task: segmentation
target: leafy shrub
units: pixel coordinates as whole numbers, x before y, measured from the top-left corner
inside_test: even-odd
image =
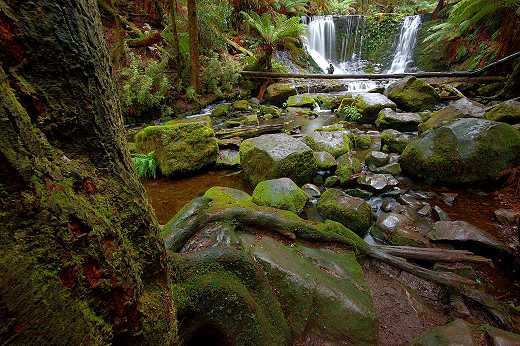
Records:
[[[121,71],[121,75],[123,79],[122,94],[121,92],[122,102],[127,108],[127,112],[131,115],[139,116],[148,113],[159,111],[161,116],[170,115],[171,109],[163,104],[172,86],[165,69],[168,63],[168,55],[165,54],[161,61],[152,61],[145,63],[133,53],[129,53],[130,65]]]
[[[242,67],[239,61],[224,56],[221,60],[218,55],[214,53],[209,57],[201,57],[201,65],[204,66],[202,73],[202,79],[204,87],[208,93],[212,93],[218,96],[222,96],[226,93],[231,92],[237,86],[241,76],[240,73]]]
[[[337,111],[337,113],[341,114],[347,121],[359,121],[362,117],[362,115],[357,108],[353,105],[345,105],[341,104]]]
[[[146,154],[133,154],[132,159],[134,167],[139,177],[145,179],[155,179],[158,165],[158,163],[153,152]]]

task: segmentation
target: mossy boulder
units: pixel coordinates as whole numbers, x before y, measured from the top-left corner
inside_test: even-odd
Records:
[[[251,108],[249,104],[248,100],[237,100],[239,101],[235,101],[232,105],[233,110],[238,111],[246,111],[250,109]]]
[[[426,247],[429,243],[428,239],[422,235],[415,221],[403,214],[391,213],[380,213],[376,222],[370,229],[370,233],[374,238],[388,243],[395,246],[403,246]]]
[[[313,118],[317,117],[317,113],[310,108],[302,107],[287,107],[286,110],[289,115],[294,116],[300,116],[304,117]]]
[[[339,131],[315,131],[310,134],[304,136],[304,142],[315,151],[324,151],[329,153],[335,157],[340,156],[352,150],[352,147],[350,137],[350,132],[345,130]]]
[[[337,168],[335,174],[338,177],[340,184],[345,185],[352,181],[354,175],[361,172],[362,168],[362,162],[358,159],[347,153],[341,156],[337,160]]]
[[[408,144],[412,141],[412,137],[410,135],[402,133],[396,130],[392,129],[386,129],[381,134],[381,143],[383,152],[388,152],[401,154],[405,149]]]
[[[163,175],[170,176],[177,174],[196,171],[202,168],[215,163],[218,156],[218,146],[213,129],[204,122],[194,122],[172,121],[166,125],[158,126],[150,126],[143,129],[136,134],[136,147],[139,152],[144,153],[153,152],[158,162],[160,171]]]
[[[459,110],[452,106],[448,106],[440,110],[433,112],[427,120],[419,124],[418,128],[421,133],[431,129],[436,128],[444,124],[446,124],[458,119],[464,117],[464,114]]]
[[[520,123],[520,101],[514,100],[508,100],[497,105],[492,108],[485,113],[484,117],[489,120],[504,122],[512,124]]]
[[[287,106],[290,107],[307,107],[312,108],[316,105],[316,101],[314,97],[312,95],[308,94],[298,94],[300,95],[296,95],[290,96],[287,100]]]
[[[216,165],[217,167],[226,168],[233,168],[239,166],[240,166],[240,156],[238,151],[236,150],[228,149],[224,149],[219,151],[218,157],[216,161]]]
[[[280,178],[260,182],[255,188],[252,195],[254,203],[265,206],[292,211],[298,214],[302,212],[308,199],[308,195],[289,178]]]
[[[281,117],[283,110],[275,106],[271,105],[260,105],[258,109],[259,109],[261,115],[264,116],[270,116],[274,118]]]
[[[230,104],[222,103],[224,104],[219,104],[214,107],[211,113],[212,116],[218,118],[226,116],[231,111],[232,107]]]
[[[362,115],[361,122],[373,122],[377,117],[380,111],[386,108],[396,109],[396,104],[384,95],[377,93],[362,92],[358,93],[352,94],[354,101],[353,105],[357,108]]]
[[[375,122],[376,125],[379,130],[391,129],[395,129],[401,131],[417,131],[418,125],[421,123],[422,119],[420,115],[415,113],[400,113],[396,112],[390,108],[386,108],[379,112],[378,116]]]
[[[439,102],[440,98],[436,90],[432,86],[425,82],[412,76],[410,76],[390,84],[385,90],[385,94],[388,98],[396,103],[398,107],[406,111],[411,111],[413,112],[431,109],[435,104]]]
[[[323,151],[317,151],[319,152],[314,152],[314,156],[317,164],[318,170],[329,170],[334,168],[338,165],[334,157],[330,153]]]
[[[495,181],[503,170],[520,159],[520,133],[508,124],[473,118],[464,118],[428,131],[407,146],[400,159],[400,164],[404,171],[413,176],[424,179],[429,182],[453,183],[453,184]]]
[[[301,185],[312,180],[317,171],[317,166],[312,149],[303,142],[285,134],[269,134],[245,140],[240,144],[240,158],[243,171],[245,176],[252,185],[256,186],[260,181],[285,177],[291,178],[296,184]]]
[[[287,83],[273,83],[266,88],[265,96],[265,100],[270,103],[277,105],[282,105],[289,97],[297,94],[296,88],[293,84]]]
[[[332,188],[328,188],[321,196],[318,202],[317,207],[320,214],[324,217],[331,220],[339,222],[359,235],[364,236],[371,225],[372,221],[372,210],[369,204],[364,200],[360,198],[350,196],[340,190]]]

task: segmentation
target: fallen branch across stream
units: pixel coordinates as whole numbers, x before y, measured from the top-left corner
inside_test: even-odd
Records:
[[[216,137],[220,139],[224,139],[237,137],[244,138],[249,138],[256,137],[263,134],[276,133],[281,132],[284,128],[286,124],[271,124],[269,125],[251,126],[226,129],[220,130],[216,132]]]
[[[457,258],[467,261],[486,262],[484,259],[469,252],[451,251],[443,251],[436,249],[419,249],[407,247],[371,246],[356,234],[337,222],[329,221],[318,223],[302,219],[291,212],[267,207],[253,206],[242,206],[232,203],[226,206],[216,205],[208,198],[202,197],[193,200],[189,205],[185,206],[181,215],[165,226],[166,236],[165,241],[166,247],[172,251],[179,251],[186,242],[197,232],[209,224],[220,221],[233,222],[240,227],[260,229],[277,233],[291,240],[299,239],[317,242],[333,242],[346,245],[353,248],[356,253],[376,259],[424,279],[453,289],[464,296],[482,305],[505,329],[512,330],[511,309],[507,306],[499,303],[490,295],[477,289],[474,281],[450,272],[441,272],[428,269],[407,261],[406,259],[393,255],[398,254],[404,257],[433,261],[439,261],[446,260],[453,261]]]

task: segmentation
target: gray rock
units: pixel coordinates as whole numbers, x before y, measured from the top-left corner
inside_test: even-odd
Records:
[[[411,142],[413,138],[411,135],[403,133],[393,129],[386,129],[381,134],[381,140],[382,150],[386,152],[401,154],[409,143]]]
[[[303,142],[285,134],[269,134],[245,140],[240,144],[240,158],[243,171],[246,178],[251,184],[256,186],[261,180],[274,179],[282,177],[287,177],[293,180],[296,184],[301,185],[310,181],[315,175],[317,171],[317,164],[312,150]]]
[[[430,216],[432,212],[432,208],[430,204],[427,204],[422,207],[422,208],[417,211],[417,214],[421,216],[426,217]]]
[[[401,131],[417,131],[419,125],[422,121],[421,116],[415,113],[399,113],[389,108],[385,108],[379,113],[375,123],[379,130],[390,129],[395,129]]]
[[[509,250],[505,244],[486,232],[471,224],[464,221],[439,221],[434,224],[432,231],[427,234],[429,238],[434,241],[446,241],[465,242],[469,241],[478,243],[502,251],[509,252]]]
[[[399,163],[395,162],[394,163],[390,163],[384,166],[376,168],[372,170],[375,173],[379,173],[395,175],[398,175],[402,172],[401,167]]]
[[[314,152],[314,156],[316,160],[317,166],[319,170],[329,170],[334,169],[337,165],[337,163],[334,157],[330,153],[323,151],[319,151],[321,152]]]
[[[237,150],[227,149],[223,149],[219,151],[219,153],[218,157],[216,161],[216,165],[217,167],[228,168],[234,168],[238,166],[240,166],[240,156],[238,151]]]
[[[520,224],[520,213],[514,210],[510,209],[499,209],[495,211],[494,212],[495,217],[499,223],[506,225],[510,225],[515,226]]]
[[[338,157],[352,150],[350,138],[349,137],[350,131],[343,130],[341,131],[315,131],[310,134],[304,136],[304,140],[307,145],[316,151],[324,151],[329,153],[335,157]]]
[[[376,239],[387,242],[392,245],[401,246],[415,246],[422,247],[427,246],[428,241],[419,231],[413,219],[405,215],[391,212],[392,213],[381,213],[373,227],[370,230],[371,235]]]
[[[368,174],[362,176],[357,179],[357,183],[362,186],[367,188],[370,190],[377,192],[381,192],[388,188],[396,186],[400,183],[393,176],[389,174]]]
[[[382,203],[381,209],[385,212],[391,212],[401,205],[396,199],[389,197],[385,197],[383,200],[383,205]]]
[[[514,124],[520,123],[520,101],[513,99],[501,103],[495,106],[486,112],[484,116],[486,119]]]
[[[449,102],[449,105],[460,112],[464,117],[475,117],[480,118],[484,116],[485,110],[485,106],[477,102],[464,97],[457,100]]]
[[[440,221],[449,221],[451,220],[447,213],[442,209],[438,206],[436,204],[433,209],[435,213],[435,214],[439,220]]]
[[[375,167],[379,167],[383,166],[387,164],[389,160],[389,158],[388,154],[378,151],[370,151],[367,155],[365,159],[365,163],[370,167],[372,166]]]
[[[367,122],[373,122],[376,118],[380,111],[386,108],[396,109],[396,104],[384,95],[383,94],[375,93],[362,92],[350,94],[354,97],[354,105],[356,106],[363,116],[362,121]]]
[[[421,111],[430,109],[438,102],[440,98],[436,90],[432,86],[425,82],[414,77],[406,77],[389,85],[385,90],[385,95],[390,99],[396,103],[398,107],[406,111]]]
[[[316,185],[308,183],[304,185],[303,185],[302,189],[309,197],[310,198],[319,198],[321,194],[321,192],[319,188]]]

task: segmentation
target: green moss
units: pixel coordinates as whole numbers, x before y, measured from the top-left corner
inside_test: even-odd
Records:
[[[361,55],[362,55],[364,59],[380,63],[386,68],[390,67],[392,60],[392,55],[387,53],[392,51],[396,36],[398,35],[402,24],[403,15],[399,14],[376,14],[365,17],[363,42]]]
[[[339,179],[340,184],[346,184],[350,182],[354,174],[360,173],[362,168],[362,164],[360,160],[354,157],[347,153],[339,157],[337,160],[338,165],[335,174]]]
[[[248,100],[238,100],[240,101],[235,101],[232,106],[234,110],[239,111],[246,111],[250,108]]]
[[[312,108],[315,106],[316,102],[315,98],[311,95],[307,94],[300,94],[298,95],[294,95],[289,97],[287,101],[287,106],[290,107],[308,107]]]
[[[231,110],[231,105],[229,104],[219,104],[213,108],[212,113],[211,113],[213,117],[219,118],[227,115]]]
[[[302,212],[308,199],[308,197],[305,192],[301,189],[288,178],[280,178],[282,179],[269,180],[260,182],[255,188],[253,194],[253,202],[259,205],[269,206],[270,207],[292,211],[298,214]]]

